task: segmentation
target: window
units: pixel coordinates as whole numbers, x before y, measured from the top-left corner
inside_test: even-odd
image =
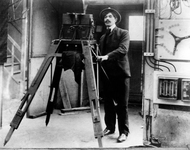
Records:
[[[130,40],[133,41],[143,41],[143,35],[144,27],[143,29],[144,21],[144,17],[142,16],[129,16],[129,28]]]

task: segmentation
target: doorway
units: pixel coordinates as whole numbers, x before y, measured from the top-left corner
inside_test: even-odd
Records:
[[[88,14],[93,14],[95,22],[96,28],[94,37],[95,37],[98,42],[101,36],[104,32],[104,23],[100,20],[99,15],[100,11],[104,9],[105,8],[110,7],[115,9],[119,11],[122,17],[121,21],[117,26],[124,29],[128,30],[131,35],[130,36],[129,59],[130,59],[131,75],[132,73],[130,88],[130,96],[129,103],[132,104],[136,104],[141,105],[142,103],[142,78],[143,80],[142,74],[143,62],[142,64],[143,58],[143,35],[144,29],[143,31],[144,26],[143,21],[144,17],[143,16],[144,5],[140,4],[136,5],[89,5],[86,12]],[[137,21],[139,26],[140,27],[133,25],[137,25]],[[136,22],[133,21],[136,20]],[[103,29],[101,30],[98,29]]]

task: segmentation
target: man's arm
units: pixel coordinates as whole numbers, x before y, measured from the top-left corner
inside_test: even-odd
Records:
[[[119,44],[118,48],[107,54],[109,59],[118,59],[122,57],[128,53],[129,48],[129,44],[130,40],[128,31],[127,30],[123,30],[121,35]]]
[[[110,60],[112,59],[116,59],[116,60],[122,57],[128,53],[129,45],[130,40],[128,31],[126,30],[122,30],[122,31],[119,44],[118,48],[114,50],[106,55],[102,56],[98,56],[98,60],[102,61],[110,59]]]

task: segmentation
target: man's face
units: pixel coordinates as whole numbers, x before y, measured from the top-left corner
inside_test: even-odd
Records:
[[[117,19],[114,17],[112,13],[107,13],[109,14],[106,14],[104,18],[104,22],[107,27],[109,27],[116,23]]]

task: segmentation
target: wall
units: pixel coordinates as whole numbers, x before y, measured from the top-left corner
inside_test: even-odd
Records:
[[[1,28],[0,33],[0,65],[1,65],[6,62],[7,56],[6,58],[7,52],[7,37],[8,21],[8,9],[6,9],[8,5],[8,2],[4,1],[1,1],[0,4],[0,15],[1,13],[0,20],[1,20],[0,25],[0,30]]]
[[[83,13],[82,0],[71,0],[73,1],[67,0],[32,0],[31,3],[31,28],[30,46],[29,63],[29,85],[33,80],[38,70],[48,52],[49,48],[51,44],[52,40],[59,38],[59,33],[61,28],[62,22],[62,14],[70,12]],[[49,69],[44,78],[37,92],[36,93],[34,98],[28,110],[28,117],[35,117],[42,114],[46,111],[47,102],[50,90],[50,86],[51,70]],[[78,85],[74,81],[74,77],[72,72],[68,71],[64,74],[67,76],[67,81],[71,82],[67,84],[69,90],[72,106],[76,106],[75,102],[78,98],[77,91],[78,93]],[[62,103],[58,97],[57,102],[58,103],[55,107],[59,108],[63,108]],[[55,65],[55,60],[53,63],[53,70]]]
[[[147,22],[153,22],[152,26],[147,23],[146,30],[146,35],[147,41],[146,50],[144,54],[145,55],[144,82],[145,80],[144,89],[144,108],[144,141],[155,142],[154,144],[159,144],[159,141],[163,147],[186,147],[189,143],[190,139],[188,134],[190,129],[189,120],[189,111],[190,105],[189,100],[185,101],[180,96],[186,91],[181,89],[181,78],[190,78],[190,60],[189,53],[190,43],[189,45],[190,37],[189,39],[190,31],[188,27],[187,27],[190,22],[190,19],[188,15],[190,12],[189,6],[185,4],[187,1],[157,1],[151,1],[155,5],[147,5],[147,10],[151,10],[146,14]],[[177,95],[175,98],[171,96],[170,91],[172,91],[169,85],[163,86],[158,82],[160,78],[169,81],[173,79],[177,78],[177,82],[178,86],[175,88]],[[164,97],[160,97],[160,93],[167,90],[168,89]],[[155,9],[155,14],[150,11]],[[148,7],[153,6],[155,7]]]
[[[1,28],[0,33],[0,85],[1,83],[0,88],[0,129],[2,126],[2,120],[3,106],[2,108],[3,104],[3,74],[4,70],[3,65],[6,61],[7,59],[7,36],[8,20],[8,9],[6,9],[8,6],[8,2],[5,0],[1,1],[0,2],[0,15],[1,13],[0,18],[1,22],[0,23],[0,30]]]
[[[29,69],[29,84],[31,83],[35,76],[43,60],[45,55],[47,54],[52,41],[54,39],[58,38],[58,19],[56,10],[53,7],[48,1],[44,0],[31,0],[31,16],[30,14],[31,25],[30,50],[30,54],[29,66],[28,71]],[[39,114],[45,111],[47,103],[49,93],[50,79],[50,72],[49,70],[36,93],[34,98],[28,110],[28,116],[34,116]]]

